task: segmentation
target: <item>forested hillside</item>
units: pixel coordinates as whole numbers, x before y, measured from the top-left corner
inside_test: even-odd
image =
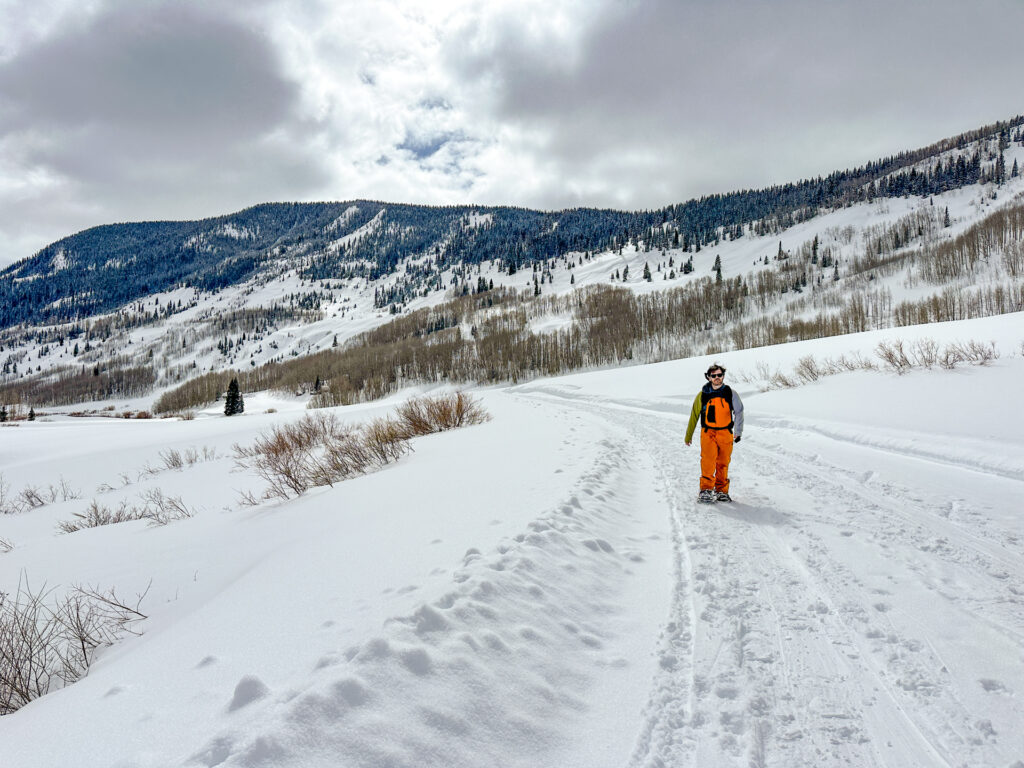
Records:
[[[70,323],[182,285],[209,293],[246,281],[284,255],[301,260],[301,276],[311,280],[360,277],[373,280],[393,273],[405,259],[429,256],[400,288],[388,295],[389,302],[406,301],[425,288],[438,288],[438,275],[452,265],[498,261],[508,273],[567,253],[614,250],[643,241],[647,249],[674,248],[692,252],[749,234],[776,233],[829,209],[875,199],[937,194],[990,180],[998,184],[1015,173],[1002,156],[1012,142],[1021,143],[1024,117],[1016,117],[915,151],[905,152],[860,167],[790,184],[705,197],[651,211],[626,212],[590,209],[544,212],[507,207],[462,206],[433,207],[366,201],[264,204],[230,215],[200,221],[123,223],[96,227],[58,241],[0,273],[0,330],[20,323]],[[996,145],[983,151],[979,142],[990,138]]]

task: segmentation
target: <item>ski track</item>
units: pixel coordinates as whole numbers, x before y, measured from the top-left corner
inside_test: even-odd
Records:
[[[600,403],[581,394],[544,390],[527,394],[619,424],[651,456],[671,520],[675,564],[672,606],[660,635],[660,661],[629,768],[812,766],[842,764],[858,766],[1009,766],[1024,753],[1020,729],[998,729],[972,711],[977,696],[1002,696],[1008,723],[1024,722],[1024,708],[998,678],[955,682],[950,661],[939,655],[936,627],[924,626],[929,613],[895,609],[900,586],[887,589],[871,585],[843,561],[831,540],[851,542],[916,579],[906,587],[932,595],[947,613],[973,625],[1019,660],[1024,658],[1024,542],[964,499],[930,498],[923,490],[886,483],[788,447],[785,435],[799,429],[790,422],[764,425],[758,443],[744,442],[734,455],[733,470],[742,504],[696,505],[695,461],[684,461],[681,422],[657,412]]]

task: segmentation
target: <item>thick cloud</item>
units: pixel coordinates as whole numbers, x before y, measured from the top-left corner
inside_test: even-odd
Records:
[[[313,184],[323,183],[323,170],[300,142],[282,141],[282,133],[292,138],[315,134],[316,127],[296,114],[300,87],[285,75],[269,38],[226,15],[203,11],[198,5],[143,5],[108,9],[83,21],[72,23],[0,63],[0,197],[5,209],[0,225],[9,245],[20,242],[19,232],[57,223],[56,235],[116,218],[203,216],[222,212],[224,206],[302,194]],[[16,222],[9,220],[12,209],[22,214]]]
[[[547,208],[574,206],[654,207],[708,193],[791,181],[909,149],[1018,113],[1024,5],[1017,0],[977,0],[968,11],[956,0],[527,0],[258,0],[243,4],[222,0],[39,0],[28,13],[0,0],[0,264],[26,256],[48,241],[90,225],[120,220],[209,216],[263,201],[370,198],[408,202],[509,204]]]
[[[500,19],[472,20],[454,33],[448,61],[463,81],[478,84],[477,103],[486,103],[493,120],[524,135],[564,185],[537,191],[553,204],[601,202],[652,206],[709,192],[764,185],[827,172],[932,141],[1019,111],[1016,82],[1024,56],[1018,33],[1024,26],[1024,4],[998,0],[983,0],[971,6],[971,24],[964,23],[964,6],[952,0],[856,1],[650,0],[605,5],[601,13],[580,16],[577,37],[568,44],[532,30],[531,19],[511,13]]]

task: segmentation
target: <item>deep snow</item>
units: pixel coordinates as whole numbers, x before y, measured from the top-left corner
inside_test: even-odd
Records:
[[[232,468],[231,445],[301,415],[302,401],[247,396],[248,413],[228,420],[211,411],[191,421],[61,418],[0,428],[0,468],[13,491],[65,481],[84,496],[0,519],[0,536],[15,546],[0,558],[0,590],[12,591],[22,575],[60,590],[79,582],[145,596],[143,633],[104,651],[85,679],[0,719],[1,766],[820,766],[1010,766],[1024,759],[1024,519],[1024,415],[1017,406],[1024,377],[1024,314],[864,334],[720,355],[747,406],[747,427],[732,464],[734,505],[696,506],[697,449],[681,445],[685,420],[708,357],[587,373],[477,391],[493,418],[488,424],[415,440],[415,452],[381,472],[308,493],[298,500],[241,508],[237,491],[262,487],[258,478]],[[1002,356],[988,367],[838,374],[794,389],[764,392],[748,381],[760,361],[786,370],[803,355],[869,354],[879,340],[915,337],[996,342]],[[62,535],[55,528],[94,499],[109,505],[154,487],[183,498],[197,516],[158,528],[138,521]],[[212,448],[218,457],[186,469],[157,471],[161,450]],[[343,419],[363,420],[392,409],[396,400],[337,410]]]

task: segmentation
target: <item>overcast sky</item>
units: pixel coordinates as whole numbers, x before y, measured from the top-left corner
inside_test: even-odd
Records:
[[[209,217],[265,201],[375,199],[398,202],[509,204],[547,209],[581,206],[652,208],[710,193],[781,183],[853,166],[1024,112],[1024,0],[588,0],[204,0],[0,0],[0,265],[24,258],[55,239],[94,225],[121,221]]]

